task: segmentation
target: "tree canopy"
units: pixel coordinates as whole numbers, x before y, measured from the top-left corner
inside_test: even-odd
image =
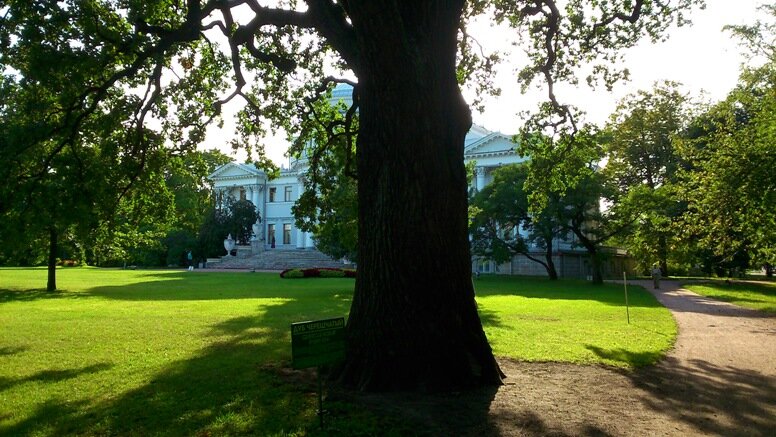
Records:
[[[553,259],[553,241],[564,227],[560,220],[562,205],[559,196],[551,195],[546,207],[539,212],[530,213],[529,193],[525,185],[528,175],[528,166],[523,163],[499,168],[493,172],[493,181],[474,196],[472,202],[476,211],[471,224],[472,250],[475,255],[485,256],[499,263],[511,261],[514,255],[521,254],[544,267],[550,279],[558,279]],[[534,248],[543,249],[544,259],[535,257]]]
[[[664,82],[655,84],[654,88],[648,91],[642,90],[628,96],[620,102],[608,125],[608,139],[606,147],[607,164],[603,172],[611,179],[616,189],[611,200],[622,209],[630,209],[636,216],[632,228],[622,239],[643,270],[658,262],[664,275],[668,275],[669,248],[675,247],[680,235],[676,225],[684,210],[684,205],[676,196],[678,175],[682,162],[674,144],[684,135],[692,115],[688,97],[681,92],[677,83]]]
[[[631,2],[570,0],[562,4],[553,0],[509,1],[437,1],[381,3],[370,1],[280,0],[269,5],[254,0],[8,2],[0,11],[2,93],[18,96],[36,109],[27,116],[3,105],[3,129],[18,129],[2,158],[9,164],[2,174],[11,186],[28,183],[28,192],[46,186],[58,157],[75,151],[76,160],[92,142],[85,141],[92,123],[113,117],[120,121],[122,140],[113,142],[112,168],[123,169],[128,176],[114,187],[131,188],[153,171],[154,158],[171,150],[189,152],[203,137],[206,124],[219,118],[222,106],[240,95],[247,103],[239,116],[236,146],[259,151],[266,120],[298,134],[313,102],[326,90],[326,65],[338,71],[349,70],[357,79],[353,99],[359,110],[358,126],[344,125],[347,149],[355,140],[358,183],[359,273],[347,326],[348,338],[347,360],[337,374],[342,383],[362,389],[378,390],[405,388],[439,390],[501,383],[501,375],[481,327],[469,274],[466,177],[463,161],[463,144],[472,114],[460,93],[460,84],[470,79],[484,89],[493,89],[483,73],[495,58],[474,48],[466,24],[481,14],[506,25],[525,40],[529,60],[517,77],[526,86],[542,82],[550,92],[541,112],[550,127],[576,123],[573,112],[556,97],[553,86],[559,81],[576,82],[582,65],[594,64],[591,80],[609,85],[626,73],[611,67],[620,48],[630,46],[643,37],[659,39],[670,25],[686,23],[685,12],[702,0],[653,1],[637,0]],[[0,214],[17,214],[24,210],[22,198],[3,190]]]
[[[772,170],[776,164],[776,144],[773,127],[776,123],[776,61],[772,45],[764,64],[743,69],[738,85],[725,100],[716,104],[694,121],[687,139],[680,146],[680,152],[688,164],[686,171],[682,172],[683,182],[681,196],[687,204],[687,211],[684,216],[687,236],[709,251],[713,265],[722,270],[733,268],[744,269],[752,265],[766,265],[770,270],[776,262],[776,213],[773,207],[776,202],[776,176]],[[763,53],[765,46],[756,44],[753,48],[758,53]]]

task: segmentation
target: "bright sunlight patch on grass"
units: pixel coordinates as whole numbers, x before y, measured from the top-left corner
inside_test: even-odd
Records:
[[[627,320],[623,285],[609,284],[595,286],[585,282],[567,280],[553,283],[542,278],[515,278],[496,276],[475,279],[475,288],[485,331],[496,355],[531,361],[563,361],[588,364],[601,363],[623,367],[636,367],[654,363],[672,346],[676,335],[676,325],[669,311],[658,303],[652,295],[640,287],[629,287],[630,325]]]
[[[727,283],[723,281],[715,281],[711,282],[685,284],[683,287],[698,294],[744,307],[776,314],[776,282],[752,281],[735,281],[731,283]]]
[[[58,269],[59,293],[45,293],[46,269],[4,269],[0,269],[0,435],[316,435],[317,431],[315,380],[310,372],[290,372],[290,322],[348,315],[354,282],[350,279],[282,280],[277,274],[123,270],[70,268]],[[520,359],[565,361],[633,366],[653,361],[672,343],[676,330],[670,315],[642,290],[631,289],[631,325],[626,325],[621,286],[594,287],[577,282],[507,277],[483,277],[475,282],[483,324],[496,354]],[[360,407],[332,402],[336,415],[330,419],[331,428],[379,435],[387,426],[400,430],[412,425],[373,415]]]

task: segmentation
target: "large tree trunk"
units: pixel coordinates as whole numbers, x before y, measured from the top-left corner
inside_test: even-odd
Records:
[[[56,291],[57,287],[56,282],[56,261],[58,249],[57,244],[58,234],[55,228],[51,227],[49,230],[49,245],[48,268],[47,291]]]
[[[351,19],[358,30],[361,58],[358,89],[360,101],[358,149],[359,253],[359,272],[347,327],[348,337],[347,359],[338,377],[345,385],[364,390],[445,390],[500,384],[502,375],[488,343],[478,316],[471,279],[470,253],[467,232],[467,188],[463,157],[464,137],[471,124],[470,112],[460,93],[455,76],[456,35],[463,3],[459,1],[453,6],[448,2],[407,3],[398,10],[371,2],[352,7]]]

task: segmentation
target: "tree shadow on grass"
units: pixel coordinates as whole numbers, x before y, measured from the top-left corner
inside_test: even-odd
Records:
[[[0,377],[0,392],[8,389],[16,385],[31,382],[58,382],[77,377],[86,374],[92,374],[109,369],[114,366],[109,363],[98,363],[78,369],[43,370],[32,375],[21,378],[8,378]]]
[[[145,272],[138,282],[113,286],[102,286],[94,287],[81,294],[85,296],[92,296],[116,300],[137,301],[159,301],[247,299],[264,298],[328,297],[335,289],[349,299],[354,287],[353,279],[331,278],[319,278],[303,281],[282,279],[275,273],[205,273],[193,275],[185,272]]]
[[[702,295],[698,300],[706,299],[708,300],[719,301],[732,304],[741,308],[741,311],[737,312],[736,316],[744,316],[752,318],[776,318],[776,306],[760,306],[768,302],[768,301],[735,296],[717,294],[708,296]],[[742,303],[747,303],[757,305],[757,308],[752,308],[742,305]],[[713,310],[708,313],[714,313]]]
[[[595,301],[614,306],[625,306],[624,291],[621,284],[610,284],[594,285],[586,281],[568,279],[552,281],[544,278],[513,276],[502,277],[496,276],[486,276],[475,281],[476,297],[503,296],[516,296],[534,299],[569,300]],[[647,291],[640,287],[635,291],[629,284],[629,307],[636,307],[653,308],[662,306]]]
[[[631,368],[640,367],[651,364],[656,362],[666,354],[660,351],[652,351],[634,352],[622,348],[612,349],[605,349],[592,345],[586,344],[585,348],[596,354],[599,357],[611,361],[621,363]]]
[[[289,314],[297,314],[301,317],[317,318],[318,314],[310,314],[310,305],[300,305],[297,300],[290,299],[279,304],[266,306],[266,312],[252,316],[242,316],[217,322],[203,335],[208,344],[193,356],[170,363],[139,386],[116,396],[82,400],[75,403],[61,399],[48,399],[21,422],[0,430],[0,435],[68,435],[75,434],[118,435],[260,435],[295,432],[314,424],[316,403],[315,381],[311,373],[288,370],[290,355],[290,326]],[[333,302],[325,312],[345,315],[350,303],[332,295]]]
[[[57,422],[61,418],[75,416],[79,415],[79,409],[86,406],[87,401],[74,401],[58,398],[54,399],[48,399],[37,405],[33,413],[29,415],[22,421],[12,426],[6,427],[0,426],[0,436],[14,437],[28,435],[54,435],[57,433],[60,435],[73,435],[78,433],[79,429],[73,426],[69,423],[62,426],[58,426],[55,433],[50,425]],[[0,415],[0,421],[10,418],[10,414],[4,416]]]
[[[510,327],[502,322],[502,316],[497,312],[479,307],[478,310],[479,317],[483,328],[487,327],[490,328],[506,328]]]
[[[19,353],[26,352],[24,351],[29,350],[29,347],[25,346],[16,346],[12,347],[11,346],[7,347],[0,347],[0,357],[5,356],[10,356],[15,355]]]
[[[340,398],[332,395],[328,428],[323,431],[317,430],[315,372],[290,370],[290,323],[307,319],[328,318],[347,314],[351,299],[352,281],[321,279],[317,289],[309,290],[310,283],[288,281],[273,287],[262,288],[260,274],[240,276],[259,279],[237,290],[224,290],[220,295],[207,288],[191,289],[191,281],[218,284],[219,277],[204,281],[205,275],[187,278],[184,272],[154,272],[148,277],[160,279],[113,287],[94,287],[76,295],[123,300],[197,300],[259,298],[281,298],[282,302],[264,307],[254,315],[244,315],[216,322],[201,336],[207,345],[192,356],[170,363],[135,388],[124,393],[104,394],[88,399],[71,399],[53,398],[42,401],[32,413],[10,426],[0,427],[0,435],[84,435],[260,435],[301,432],[314,435],[454,435],[459,429],[470,430],[469,434],[499,435],[489,418],[489,407],[498,388],[450,395],[413,395],[396,410],[390,394],[378,403],[389,406],[388,410],[363,408],[350,397]],[[303,301],[302,295],[328,299],[318,309]],[[482,316],[484,323],[499,323],[496,314],[485,311]]]
[[[754,319],[767,318],[776,318],[776,314],[765,311],[742,307],[735,304],[734,302],[715,297],[709,297],[698,295],[693,293],[692,295],[686,294],[680,297],[686,301],[686,304],[673,305],[670,309],[675,312],[687,312],[728,317],[738,317]]]
[[[69,299],[81,297],[81,295],[76,293],[69,293],[64,290],[59,290],[51,292],[44,289],[30,289],[22,290],[0,289],[0,304],[14,302],[27,302],[46,299]]]
[[[717,435],[772,435],[776,427],[776,378],[755,371],[740,369],[733,366],[719,366],[703,360],[692,360],[688,363],[682,363],[674,358],[668,357],[655,366],[646,367],[631,371],[620,369],[616,370],[632,380],[635,386],[643,391],[641,398],[643,403],[653,410],[667,414],[694,427],[701,433]],[[604,358],[617,357],[625,361],[635,360],[640,357],[628,357],[629,351],[609,351],[598,348],[589,348]]]

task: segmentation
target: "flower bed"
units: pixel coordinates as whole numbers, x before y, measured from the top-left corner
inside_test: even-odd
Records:
[[[80,265],[80,263],[78,260],[68,259],[64,259],[62,260],[58,260],[57,265],[59,265],[65,267],[76,267]]]
[[[356,277],[356,269],[330,268],[310,268],[300,269],[296,268],[294,269],[288,269],[281,272],[280,277],[285,279],[308,278],[320,277],[325,278],[344,278],[342,277],[352,278]]]

